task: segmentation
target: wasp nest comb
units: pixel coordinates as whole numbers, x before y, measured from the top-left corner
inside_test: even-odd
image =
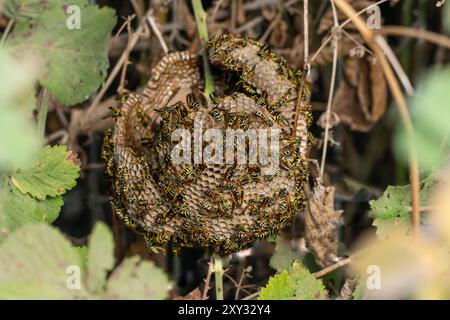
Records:
[[[191,95],[202,85],[197,56],[187,52],[177,52],[166,55],[153,70],[151,78],[142,95],[132,93],[114,113],[115,127],[106,135],[103,152],[108,174],[112,181],[111,201],[115,212],[129,227],[144,235],[152,246],[163,245],[170,241],[175,249],[182,247],[209,246],[221,254],[235,252],[288,226],[294,214],[303,209],[304,201],[302,187],[307,178],[307,151],[310,140],[308,126],[310,121],[309,90],[301,73],[291,69],[283,58],[277,56],[261,43],[224,34],[210,40],[207,46],[210,62],[217,70],[217,83],[222,83],[224,93],[220,95],[212,94],[210,106],[204,106]]]

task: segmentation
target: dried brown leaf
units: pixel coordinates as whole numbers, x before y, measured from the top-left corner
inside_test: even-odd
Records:
[[[367,57],[360,59],[353,57],[345,59],[344,70],[344,78],[339,87],[333,101],[333,111],[337,113],[342,123],[348,125],[353,130],[365,132],[369,131],[373,126],[383,115],[386,109],[388,94],[386,81],[378,62],[371,57]]]
[[[305,219],[305,236],[307,248],[312,251],[318,264],[323,267],[333,264],[338,261],[338,249],[339,243],[338,236],[339,228],[342,223],[342,212],[334,210],[334,187],[326,187],[319,183],[315,188],[312,196],[308,203]]]

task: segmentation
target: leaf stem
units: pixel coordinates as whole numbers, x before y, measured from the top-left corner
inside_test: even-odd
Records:
[[[47,118],[48,108],[49,96],[47,88],[44,88],[41,95],[40,99],[40,103],[38,117],[37,132],[39,137],[45,138],[45,131]]]
[[[203,8],[201,0],[192,0],[192,4],[193,8],[198,31],[202,46],[202,52],[204,70],[205,86],[204,91],[204,95],[209,105],[210,102],[210,95],[214,90],[214,82],[211,73],[205,45],[208,40],[208,32],[207,28],[206,23],[207,16]]]
[[[222,260],[220,256],[216,253],[215,252],[213,257],[214,261],[214,267],[213,267],[215,275],[215,282],[216,296],[216,300],[223,300],[223,271]]]
[[[5,45],[6,41],[7,38],[15,22],[15,20],[14,19],[10,19],[8,23],[6,28],[2,36],[0,43],[0,47],[3,47]]]

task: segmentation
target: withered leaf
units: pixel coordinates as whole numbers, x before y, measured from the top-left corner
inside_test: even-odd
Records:
[[[339,228],[342,223],[342,212],[334,210],[334,187],[326,187],[319,183],[315,188],[313,194],[308,203],[305,218],[305,237],[307,248],[314,254],[316,261],[320,266],[325,267],[330,265],[338,261],[338,249],[339,243],[338,236]]]
[[[344,78],[340,85],[334,98],[332,110],[339,115],[341,122],[349,126],[353,130],[365,132],[369,131],[373,126],[382,116],[386,110],[388,94],[386,81],[379,63],[370,56],[367,56],[361,59],[354,57],[349,57],[345,59],[344,70]]]

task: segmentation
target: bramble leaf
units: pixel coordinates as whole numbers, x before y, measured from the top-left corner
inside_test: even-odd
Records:
[[[280,237],[277,237],[275,251],[270,260],[270,266],[279,272],[290,268],[295,261],[300,262],[303,260],[305,254],[299,251],[293,249],[286,240]]]
[[[39,222],[51,223],[56,220],[63,204],[63,201],[61,197],[48,198],[48,199],[41,201],[34,198],[27,194],[21,193],[17,188],[6,181],[2,187],[0,187],[0,243],[11,232],[28,223]]]
[[[55,147],[45,146],[39,153],[37,158],[32,165],[24,169],[20,169],[11,177],[11,181],[22,193],[26,193],[40,200],[44,200],[47,197],[52,197],[61,195],[76,185],[76,180],[79,176],[80,169],[76,156],[70,151],[68,151],[66,146],[53,146]]]
[[[68,11],[69,5],[51,5],[44,11],[34,12],[32,20],[19,20],[16,25],[8,41],[8,45],[13,53],[20,55],[25,52],[34,55],[41,60],[44,71],[39,78],[41,84],[48,88],[53,95],[64,105],[72,105],[86,100],[100,86],[106,75],[109,62],[107,56],[110,40],[110,34],[116,22],[116,18],[113,10],[109,8],[100,8],[89,5],[87,0],[77,0],[70,3],[80,9],[78,17],[76,11]],[[70,22],[79,20],[79,28],[73,28]]]
[[[312,300],[325,299],[327,295],[325,288],[321,280],[318,279],[306,269],[298,263],[294,263],[290,269],[285,271],[270,278],[266,287],[262,289],[258,299],[261,300],[282,300],[286,299],[305,300]]]
[[[411,223],[411,215],[410,211],[411,201],[411,192],[409,184],[408,186],[388,186],[388,187],[379,199],[369,201],[370,205],[375,217],[373,224],[377,229],[376,234],[382,238],[387,238],[391,235],[400,233],[405,235],[409,232]],[[422,188],[420,192],[420,200],[422,206],[428,201],[430,192],[430,186],[426,180],[422,184]]]
[[[96,225],[89,241],[90,245],[89,249],[72,246],[68,240],[58,231],[54,228],[45,224],[29,224],[10,234],[10,235],[0,246],[0,299],[138,299],[162,299],[166,297],[169,284],[168,279],[162,270],[147,261],[141,261],[137,256],[125,259],[112,273],[107,281],[105,272],[112,268],[112,238],[110,230],[104,224]],[[92,278],[92,269],[97,273],[98,277]],[[89,258],[87,263],[83,257],[87,252]],[[106,253],[99,253],[100,249],[105,249]],[[106,258],[106,262],[101,262],[100,258]],[[94,288],[95,292],[90,289]]]
[[[66,299],[87,297],[86,291],[82,288],[78,290],[72,290],[68,288],[67,283],[68,275],[67,271],[69,266],[81,266],[81,257],[72,247],[69,241],[57,230],[45,224],[29,224],[11,234],[7,240],[0,245],[0,299]]]
[[[158,300],[163,299],[167,296],[167,292],[169,288],[169,282],[167,277],[163,271],[155,266],[152,262],[146,261],[141,261],[136,255],[123,261],[121,265],[113,271],[107,284],[107,288],[103,296],[105,299],[127,299],[150,300]]]
[[[88,282],[89,289],[93,292],[97,292],[101,291],[106,282],[107,274],[114,266],[114,255],[113,257],[114,245],[113,238],[111,233],[106,225],[102,223],[97,223],[93,230],[89,240],[89,248],[87,256],[88,256],[87,262]]]

